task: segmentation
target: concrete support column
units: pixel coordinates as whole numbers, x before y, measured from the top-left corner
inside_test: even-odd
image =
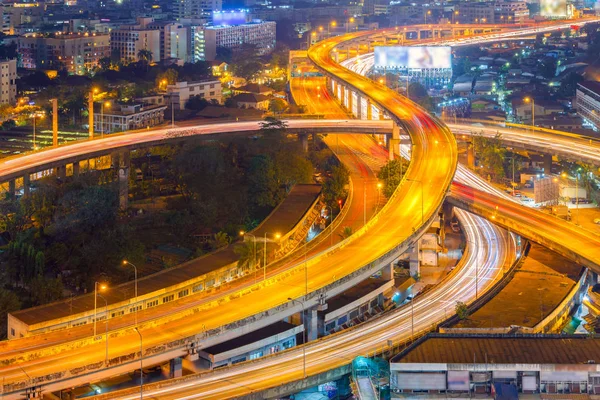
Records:
[[[546,176],[550,175],[551,174],[552,160],[552,154],[549,154],[545,153],[544,155],[543,153],[544,172]]]
[[[410,275],[413,277],[420,277],[420,241],[418,241],[410,248]]]
[[[467,145],[467,164],[468,168],[473,169],[475,168],[475,163],[474,146],[472,142],[468,142]]]
[[[357,95],[357,111],[356,118],[360,120],[361,118],[362,120],[362,98],[360,94],[358,92]]]
[[[348,90],[348,99],[347,108],[350,113],[353,114],[353,92],[352,90]]]
[[[394,153],[397,152],[400,154],[400,147],[399,149],[400,141],[400,128],[394,121],[392,129],[392,134],[388,141],[388,147],[389,159],[390,161],[394,159]]]
[[[178,378],[182,376],[182,358],[177,357],[177,358],[172,359],[170,362],[170,378]]]
[[[324,320],[325,314],[324,310],[327,307],[317,306],[304,311],[304,328],[306,332],[307,341],[312,341],[324,336]]]
[[[367,98],[366,101],[366,113],[367,111],[366,119],[368,120],[372,120],[372,108],[370,99]]]
[[[394,274],[393,263],[389,263],[391,264],[387,265],[381,270],[382,274],[382,279],[387,280],[385,281],[393,280],[394,278]]]
[[[28,196],[30,192],[30,175],[31,174],[27,173],[23,176],[23,186],[24,196]]]
[[[57,179],[64,181],[66,178],[66,167],[67,166],[63,165],[56,168],[56,173]]]
[[[340,85],[340,102],[344,108],[345,106],[346,108],[345,96],[346,88],[344,85]]]
[[[80,165],[79,161],[77,161],[73,163],[73,177],[77,178],[78,176],[79,178],[80,169]]]
[[[303,151],[306,153],[308,152],[308,134],[298,134],[298,138],[301,143]]]
[[[338,90],[338,82],[335,80],[333,80],[333,97],[336,98],[337,98]]]
[[[53,140],[53,147],[57,147],[58,145],[58,102],[56,98],[52,99],[51,98],[52,108],[52,120]]]
[[[121,210],[126,210],[128,205],[128,190],[129,180],[130,158],[130,154],[128,151],[121,153],[118,172],[119,196],[119,202]]]
[[[16,181],[13,179],[8,182],[8,198],[14,198],[16,190]]]

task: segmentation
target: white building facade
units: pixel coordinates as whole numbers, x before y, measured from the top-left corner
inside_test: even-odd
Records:
[[[166,102],[167,105],[173,104],[175,110],[181,110],[185,108],[185,106],[189,99],[195,96],[208,100],[208,101],[215,100],[220,104],[222,103],[222,91],[221,82],[218,80],[204,80],[206,81],[186,82],[178,82],[173,85],[167,85],[167,96],[168,98]]]
[[[16,102],[16,96],[17,62],[14,58],[13,60],[9,60],[0,62],[0,104],[5,104],[14,105]]]

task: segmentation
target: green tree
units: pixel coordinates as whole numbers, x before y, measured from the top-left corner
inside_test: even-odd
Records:
[[[257,155],[252,158],[250,164],[247,175],[249,191],[249,198],[253,205],[260,208],[269,207],[274,207],[278,202],[280,198],[279,192],[279,188],[277,180],[277,172],[275,164],[269,156],[263,155]]]
[[[571,72],[561,80],[559,90],[559,95],[566,97],[571,97],[575,95],[578,83],[582,82],[585,79],[581,75],[575,72]]]
[[[48,279],[38,274],[30,283],[30,290],[32,302],[35,305],[39,305],[46,304],[53,301],[59,300],[62,298],[64,289],[62,281],[60,278]]]
[[[339,200],[347,198],[348,192],[346,188],[349,182],[349,172],[345,166],[341,165],[332,166],[331,177],[324,182],[323,187],[323,194],[325,202],[332,207],[337,206]]]
[[[404,160],[399,158],[395,158],[395,159],[387,162],[380,170],[377,174],[378,179],[383,182],[383,193],[386,197],[390,197],[394,192],[400,183],[404,173],[408,167],[408,164]]]
[[[109,70],[112,64],[112,61],[110,57],[104,57],[100,59],[99,58],[98,64],[101,70],[105,71]]]
[[[279,98],[275,98],[269,101],[269,111],[273,112],[274,113],[280,113],[284,111],[287,107],[287,103],[283,100]]]
[[[501,136],[499,134],[492,138],[485,137],[481,134],[473,135],[473,144],[476,157],[478,158],[484,172],[491,175],[491,177],[497,181],[501,180],[505,176],[504,165],[504,161],[506,150],[503,146],[501,140]]]
[[[0,289],[0,338],[6,338],[7,326],[7,314],[11,312],[19,310],[21,307],[21,303],[18,297],[14,292],[1,288]]]
[[[171,85],[175,84],[178,80],[178,76],[179,74],[177,70],[173,68],[170,68],[165,71],[160,73],[156,76],[155,83],[156,81],[156,86],[163,89],[166,87],[164,83],[165,81],[167,85]]]
[[[137,54],[138,60],[147,64],[151,63],[153,58],[153,54],[151,50],[144,48],[145,49],[140,49]]]
[[[341,232],[339,234],[343,241],[344,240],[351,236],[353,234],[353,230],[352,227],[348,226],[344,226],[346,227],[343,227]]]
[[[217,249],[224,247],[230,244],[231,240],[227,233],[222,231],[215,234],[214,235],[210,242],[211,247],[216,250]]]
[[[457,301],[455,307],[455,311],[459,319],[462,320],[467,319],[470,315],[468,307],[464,302]]]

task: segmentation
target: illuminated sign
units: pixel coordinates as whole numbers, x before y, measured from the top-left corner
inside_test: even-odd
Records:
[[[567,0],[540,0],[540,15],[547,17],[567,17]]]
[[[386,46],[382,47],[375,47],[375,69],[385,68],[396,69],[451,69],[451,48],[448,46],[435,46],[437,47],[423,46],[408,47],[400,46]]]
[[[233,10],[231,11],[217,11],[213,12],[213,26],[232,26],[245,24],[247,21],[247,10]]]

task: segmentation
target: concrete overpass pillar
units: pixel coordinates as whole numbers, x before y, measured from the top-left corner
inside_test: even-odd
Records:
[[[129,150],[125,152],[121,153],[118,172],[119,198],[120,210],[126,210],[128,205],[128,191],[129,179],[130,159],[130,155]]]
[[[356,114],[356,118],[360,120],[361,118],[362,120],[362,98],[360,94],[358,92],[357,94],[357,98],[356,103],[357,101],[356,110],[357,110]]]
[[[66,178],[66,166],[64,165],[60,165],[62,166],[57,167],[56,171],[57,179],[64,181]]]
[[[343,107],[346,107],[346,100],[345,102],[346,96],[346,88],[344,85],[340,85],[340,102]]]
[[[544,172],[546,176],[547,176],[551,174],[552,160],[552,154],[543,153]]]
[[[338,84],[336,80],[333,80],[333,97],[336,98],[337,98],[338,90]]]
[[[348,90],[348,96],[347,107],[348,111],[352,114],[354,114],[353,109],[353,93],[355,93],[351,90]]]
[[[24,196],[28,196],[30,193],[30,175],[31,174],[27,173],[23,176],[23,186]]]
[[[77,178],[78,176],[79,178],[80,169],[80,165],[79,161],[77,161],[73,163],[73,177]]]
[[[322,304],[311,308],[307,310],[305,310],[303,319],[304,323],[304,328],[306,331],[306,337],[309,342],[317,339],[323,336],[325,332],[324,327],[325,315],[325,311],[327,308],[327,304]]]
[[[475,165],[474,145],[473,142],[468,142],[467,145],[467,164],[468,168],[473,169],[474,169]]]
[[[410,259],[409,263],[410,267],[410,275],[415,278],[420,277],[420,241],[416,241],[414,245],[411,247],[410,254]]]
[[[367,98],[366,101],[366,113],[367,111],[366,119],[368,120],[372,120],[372,109],[371,102],[369,98]]]
[[[14,198],[16,190],[16,181],[13,179],[8,182],[8,193],[7,197],[10,198]]]
[[[170,362],[170,378],[178,378],[182,376],[182,358],[178,357],[173,359]]]
[[[394,272],[393,263],[389,263],[391,264],[387,265],[381,270],[382,274],[382,279],[387,280],[385,281],[393,280],[394,278]]]
[[[308,151],[308,134],[298,134],[298,139],[300,140],[302,147],[303,150],[306,154]]]

